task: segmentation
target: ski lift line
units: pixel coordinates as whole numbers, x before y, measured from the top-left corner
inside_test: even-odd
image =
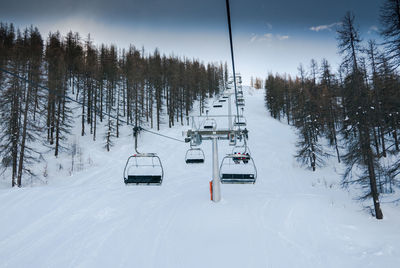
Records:
[[[37,87],[45,90],[59,97],[63,97],[71,101],[80,105],[83,105],[87,107],[87,105],[81,102],[63,94],[56,92],[56,91],[41,85],[31,80],[25,78],[19,75],[9,71],[2,68],[0,68],[0,72],[1,71],[17,78],[24,81]],[[137,127],[137,126],[122,119],[116,117],[105,112],[101,112],[104,116],[109,116],[109,117],[118,121],[125,124],[136,127],[140,130],[142,130],[150,133],[156,135],[176,141],[180,142],[185,143],[184,141],[176,138],[161,134],[151,131],[142,127]],[[100,113],[97,107],[93,107],[98,113]]]
[[[151,131],[147,129],[145,129],[141,127],[139,127],[139,130],[142,130],[149,133],[163,137],[169,139],[173,140],[178,142],[185,143],[185,141],[172,137],[165,135],[155,132]]]
[[[233,75],[235,95],[236,102],[237,102],[237,91],[236,80],[236,76],[234,60],[234,54],[232,36],[231,24],[230,11],[229,0],[226,0],[227,18],[228,22],[229,34],[230,41],[231,55],[232,63]],[[237,116],[239,116],[239,109],[237,104],[236,104]]]
[[[230,115],[232,116],[226,115],[211,115],[205,116],[201,115],[203,116],[187,116],[190,118],[226,118],[230,117],[233,118],[237,116],[234,115]]]

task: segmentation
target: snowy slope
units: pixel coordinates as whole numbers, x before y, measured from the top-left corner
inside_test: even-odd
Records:
[[[222,185],[222,200],[219,204],[210,201],[208,183],[211,177],[211,143],[204,141],[202,147],[206,155],[206,163],[202,165],[185,165],[184,155],[189,146],[146,133],[140,136],[140,150],[144,152],[158,152],[163,162],[166,174],[162,186],[124,186],[122,173],[127,157],[134,151],[128,127],[110,153],[106,153],[99,142],[93,143],[89,136],[79,140],[93,163],[83,171],[67,177],[63,171],[58,179],[52,170],[48,185],[15,189],[4,188],[0,190],[0,267],[387,267],[400,267],[400,209],[391,204],[382,204],[385,220],[377,221],[362,210],[360,205],[345,191],[337,186],[340,177],[331,166],[313,173],[298,166],[294,159],[296,137],[292,128],[269,117],[264,106],[263,93],[247,87],[245,91],[246,100],[245,115],[248,121],[249,144],[258,169],[258,179],[255,185]],[[164,129],[161,133],[179,138],[186,127],[177,126],[172,129]],[[220,159],[232,149],[224,142],[219,142]],[[212,108],[210,114],[226,113]]]

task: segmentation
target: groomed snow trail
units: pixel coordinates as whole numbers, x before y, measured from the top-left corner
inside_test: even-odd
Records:
[[[222,185],[222,202],[211,203],[208,189],[211,176],[211,143],[206,141],[201,145],[206,155],[206,163],[202,165],[185,165],[184,155],[189,146],[148,134],[142,134],[139,140],[142,144],[140,152],[157,152],[163,161],[165,176],[162,186],[124,186],[122,173],[127,157],[133,152],[132,138],[127,131],[108,154],[99,144],[91,142],[89,137],[83,140],[94,161],[94,166],[73,176],[53,179],[45,186],[0,190],[0,267],[209,267],[400,267],[400,254],[399,209],[392,205],[383,205],[384,221],[376,221],[363,211],[348,193],[337,186],[340,176],[333,171],[333,165],[314,173],[300,168],[294,159],[296,136],[292,128],[271,118],[264,107],[263,91],[245,87],[246,106],[245,111],[249,132],[249,146],[258,168],[258,178],[255,185]],[[225,140],[218,143],[220,161],[231,149]],[[163,134],[180,137],[183,127],[162,130]],[[226,103],[222,109],[211,109],[210,114],[226,113]]]

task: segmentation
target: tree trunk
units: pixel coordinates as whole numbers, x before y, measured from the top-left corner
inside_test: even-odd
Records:
[[[16,183],[17,172],[18,150],[19,131],[18,124],[19,112],[18,114],[19,104],[19,98],[17,93],[18,91],[18,85],[17,87],[18,82],[15,82],[15,85],[13,85],[14,89],[12,107],[12,120],[11,118],[12,124],[12,176],[12,187],[14,187]]]
[[[368,169],[368,173],[369,177],[371,194],[373,200],[376,220],[377,219],[383,219],[383,214],[380,207],[379,194],[377,187],[376,177],[374,163],[374,158],[372,150],[370,145],[371,143],[368,129],[364,126],[364,129],[359,131],[360,135],[359,140],[360,138],[361,148],[363,148],[362,152],[364,155]]]
[[[372,150],[371,149],[369,145],[368,148],[368,157],[367,155],[368,163],[368,169],[370,181],[371,193],[373,198],[375,213],[376,218],[379,219],[383,219],[383,214],[380,207],[379,194],[377,189],[375,172],[373,162]]]
[[[61,97],[57,97],[59,98],[58,103],[57,115],[56,130],[56,140],[55,151],[55,155],[57,158],[59,151],[59,146],[60,134],[60,130],[61,112],[61,108],[62,102]]]
[[[393,132],[394,139],[395,141],[395,145],[396,151],[399,151],[399,143],[397,135],[397,131],[396,128]]]
[[[85,99],[86,95],[84,91],[82,95],[83,96],[82,107],[81,124],[81,136],[84,136],[85,134],[85,104],[86,100]]]
[[[385,132],[384,128],[380,127],[379,129],[378,127],[378,131],[380,130],[381,145],[382,149],[382,156],[385,157],[387,156],[385,142]]]
[[[375,146],[376,150],[376,151],[378,158],[380,157],[380,153],[378,141],[376,132],[375,127],[371,128],[373,129],[374,141]]]
[[[21,188],[22,180],[22,176],[24,159],[25,147],[27,130],[27,126],[28,120],[27,121],[28,115],[29,102],[31,91],[31,86],[28,86],[28,87],[25,99],[25,107],[23,117],[24,117],[23,122],[23,127],[21,145],[19,161],[18,165],[18,171],[17,186]]]

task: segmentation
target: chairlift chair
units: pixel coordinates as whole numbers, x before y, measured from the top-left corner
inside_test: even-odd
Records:
[[[206,118],[204,122],[203,127],[205,129],[216,129],[217,125],[216,120],[212,118]]]
[[[241,115],[241,116],[238,117],[236,116],[235,115],[234,126],[245,126],[247,125],[247,121],[245,117]]]
[[[164,176],[164,172],[162,164],[160,158],[154,153],[137,153],[129,157],[126,163],[124,170],[124,180],[125,184],[146,185],[161,185]]]
[[[238,98],[236,102],[237,105],[240,106],[244,106],[245,104],[245,102],[243,98]]]
[[[255,183],[257,176],[257,172],[255,164],[249,149],[246,144],[246,139],[243,144],[234,146],[231,154],[226,155],[223,159],[220,166],[220,179],[222,183],[239,184],[244,184]]]
[[[186,152],[185,159],[186,164],[200,164],[204,163],[205,159],[205,156],[203,150],[200,148],[192,148],[192,147]]]
[[[219,99],[220,104],[222,102],[226,102],[226,99],[222,98],[223,99]]]
[[[222,108],[223,105],[218,103],[219,102],[217,102],[213,104],[213,107],[216,108]]]
[[[249,154],[245,157],[241,154],[227,154],[223,159],[220,166],[220,175],[219,173],[221,183],[226,184],[255,184],[257,177],[257,170],[253,159]]]

